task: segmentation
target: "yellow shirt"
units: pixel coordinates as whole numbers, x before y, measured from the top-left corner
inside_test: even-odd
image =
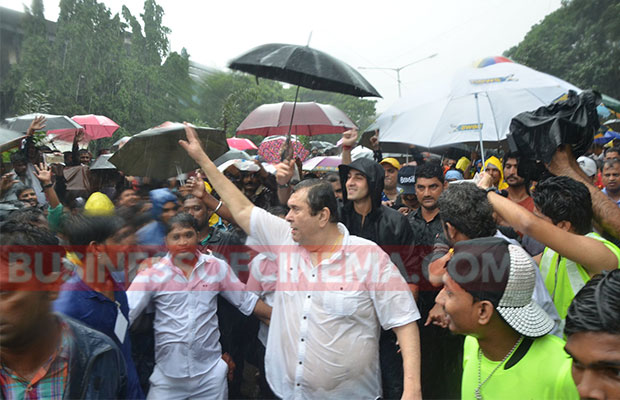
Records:
[[[580,399],[571,374],[572,361],[563,349],[565,341],[553,335],[547,335],[534,340],[527,352],[516,364],[505,370],[505,365],[496,370],[490,378],[481,387],[482,398],[486,400],[498,399],[505,400],[545,400]],[[460,398],[475,400],[475,391],[478,386],[478,341],[473,337],[469,336],[465,339],[463,362],[462,393]],[[483,354],[480,369],[481,383],[485,380],[500,362],[488,360]]]

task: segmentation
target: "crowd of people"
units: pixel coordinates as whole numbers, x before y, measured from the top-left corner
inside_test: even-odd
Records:
[[[480,161],[476,155],[437,162],[416,151],[410,159],[383,156],[374,137],[374,158],[351,158],[358,131],[344,132],[339,172],[306,174],[297,160],[284,160],[269,174],[259,161],[246,161],[252,168],[217,167],[202,148],[194,129],[186,124],[186,137],[179,144],[200,168],[183,181],[174,178],[164,181],[128,176],[117,170],[91,170],[92,153],[79,149],[80,132],[62,164],[45,164],[45,149],[37,146],[33,133],[44,126],[45,119],[36,118],[20,148],[10,155],[11,171],[3,174],[0,186],[0,246],[0,397],[5,399],[76,398],[187,399],[265,398],[542,399],[620,399],[620,147],[609,147],[575,159],[569,147],[561,146],[539,174],[517,153],[496,154]]]

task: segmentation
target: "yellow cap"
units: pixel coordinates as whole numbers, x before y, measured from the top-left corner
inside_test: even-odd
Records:
[[[401,165],[397,159],[390,157],[382,159],[380,163],[381,164],[382,164],[386,163],[392,166],[396,169],[399,170],[401,167]]]
[[[464,156],[460,158],[456,164],[456,169],[463,171],[465,171],[467,168],[471,163],[471,161],[466,157]]]
[[[85,204],[84,213],[89,216],[108,216],[114,214],[114,205],[110,199],[104,194],[100,192],[94,192],[89,198]]]

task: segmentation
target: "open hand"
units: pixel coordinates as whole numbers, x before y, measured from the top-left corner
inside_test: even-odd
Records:
[[[192,159],[193,159],[199,164],[205,160],[209,160],[209,158],[204,151],[198,137],[197,133],[195,129],[191,124],[185,123],[185,130],[187,141],[183,140],[179,140],[179,143]]]
[[[4,174],[1,179],[0,184],[0,193],[4,193],[10,189],[13,185],[19,182],[19,180],[15,179],[14,180],[15,174],[11,172],[10,173]]]
[[[46,185],[51,183],[52,181],[52,172],[50,167],[45,165],[41,162],[38,166],[34,164],[35,170],[35,174],[41,183],[41,184]]]
[[[34,118],[29,127],[27,131],[27,136],[31,136],[37,131],[38,131],[42,130],[46,125],[45,124],[46,120],[45,116],[41,115],[39,115]]]

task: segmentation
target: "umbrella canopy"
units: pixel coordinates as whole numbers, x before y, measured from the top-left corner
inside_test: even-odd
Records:
[[[112,154],[101,154],[96,160],[90,167],[90,170],[115,170],[117,169],[115,165],[109,162],[109,159],[114,155]]]
[[[106,137],[111,137],[120,126],[106,116],[89,114],[90,115],[77,115],[70,118],[84,128],[84,137],[83,142],[86,142]],[[57,138],[67,141],[72,141],[73,139],[72,135],[66,131],[57,132],[55,131],[50,131],[49,134],[55,134]]]
[[[167,123],[161,126],[147,130],[135,135],[108,160],[127,175],[142,176],[158,179],[166,179],[198,168],[197,164],[192,160],[178,143],[180,139],[186,140],[184,125],[180,123]],[[211,159],[216,159],[228,150],[224,132],[206,127],[196,127],[198,137],[205,151]]]
[[[456,74],[450,86],[443,87],[437,83],[435,88],[428,88],[417,91],[394,105],[380,116],[372,127],[380,130],[380,141],[409,143],[426,148],[431,148],[458,143],[477,142],[498,142],[504,140],[508,132],[511,119],[521,112],[532,110],[560,99],[570,90],[581,91],[573,85],[550,75],[542,73],[516,63],[502,62],[482,68],[466,68]]]
[[[214,160],[214,164],[218,167],[224,163],[230,160],[250,160],[253,158],[249,154],[244,151],[239,150],[235,149],[231,149],[216,159]]]
[[[325,134],[338,134],[355,127],[355,125],[346,114],[334,106],[312,102],[293,103],[288,101],[280,103],[261,105],[251,112],[237,128],[237,134],[258,135],[266,136],[287,134],[292,119],[291,133],[297,135],[304,135],[309,136]],[[293,117],[293,107],[295,107],[295,112]]]
[[[263,141],[259,147],[258,151],[258,155],[263,158],[266,162],[273,163],[277,163],[281,161],[280,155],[281,147],[286,143],[286,137],[278,136],[277,137],[269,138]],[[302,143],[293,139],[291,143],[293,150],[293,158],[298,157],[303,161],[309,156],[309,151],[305,149]]]
[[[26,133],[31,123],[36,117],[41,115],[46,118],[45,127],[41,130],[46,132],[55,131],[55,134],[74,134],[83,127],[68,117],[62,115],[40,114],[28,114],[26,115],[5,119],[6,123],[9,129],[16,131]]]
[[[252,141],[246,138],[238,138],[234,137],[232,138],[227,138],[226,140],[228,145],[231,149],[235,149],[243,151],[248,150],[257,150],[258,148]]]
[[[334,172],[338,170],[338,165],[342,164],[342,160],[340,156],[319,156],[307,160],[303,162],[302,169],[306,171]]]
[[[21,140],[27,137],[22,133],[7,129],[0,128],[0,152],[10,149],[19,145]]]
[[[346,94],[362,97],[374,96],[381,97],[375,88],[356,70],[347,64],[325,53],[306,46],[286,44],[273,43],[259,46],[236,58],[230,62],[229,68],[250,73],[255,76],[289,83],[316,90],[321,90]]]

